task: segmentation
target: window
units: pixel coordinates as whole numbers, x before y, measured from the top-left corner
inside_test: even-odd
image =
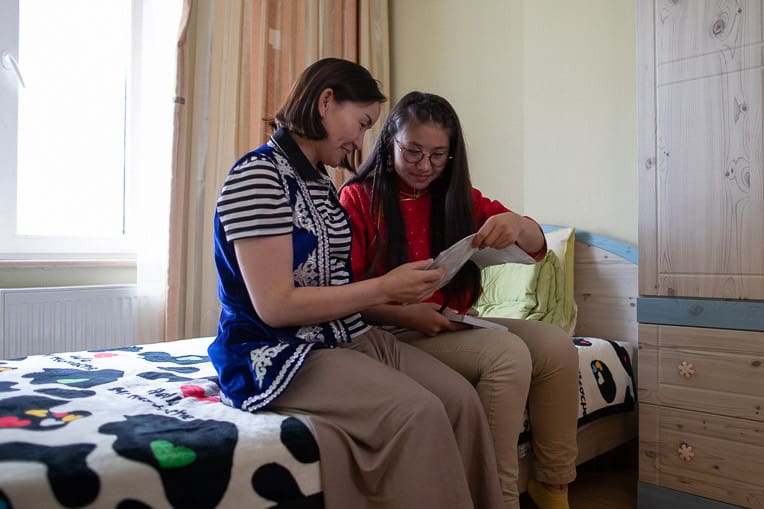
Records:
[[[150,165],[158,186],[170,176],[176,39],[182,0],[66,0],[0,0],[0,259],[111,257],[133,257],[136,204],[150,208],[152,203],[140,203],[139,173]]]

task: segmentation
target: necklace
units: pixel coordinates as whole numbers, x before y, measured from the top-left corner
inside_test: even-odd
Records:
[[[399,190],[400,195],[401,197],[401,201],[415,200],[421,197],[426,195],[428,193],[428,189],[426,188],[422,190],[416,190],[412,193],[403,190]]]

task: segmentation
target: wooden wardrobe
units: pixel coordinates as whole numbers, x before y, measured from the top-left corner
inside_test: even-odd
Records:
[[[764,242],[763,123],[762,101],[764,94],[764,0],[637,0],[639,133],[638,161],[639,183],[639,339],[638,380],[640,452],[638,502],[640,509],[668,507],[672,509],[747,507],[764,508]]]

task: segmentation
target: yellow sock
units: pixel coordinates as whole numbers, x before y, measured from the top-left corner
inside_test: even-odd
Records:
[[[527,490],[530,497],[538,508],[539,509],[569,509],[567,491],[560,493],[555,493],[550,491],[541,483],[531,478],[528,482]]]

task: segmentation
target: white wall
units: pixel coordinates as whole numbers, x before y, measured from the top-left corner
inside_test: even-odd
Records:
[[[480,0],[473,2],[458,0],[390,0],[391,12],[392,100],[412,89],[432,91],[448,97],[460,115],[467,138],[474,184],[488,195],[544,223],[569,225],[636,244],[637,234],[635,0]]]
[[[493,198],[501,199],[505,205],[519,211],[523,210],[523,126],[522,33],[523,24],[522,1],[482,0],[470,2],[459,0],[390,0],[391,50],[391,98],[393,102],[409,91],[415,89],[440,94],[450,101],[459,115],[465,135],[474,185]]]

